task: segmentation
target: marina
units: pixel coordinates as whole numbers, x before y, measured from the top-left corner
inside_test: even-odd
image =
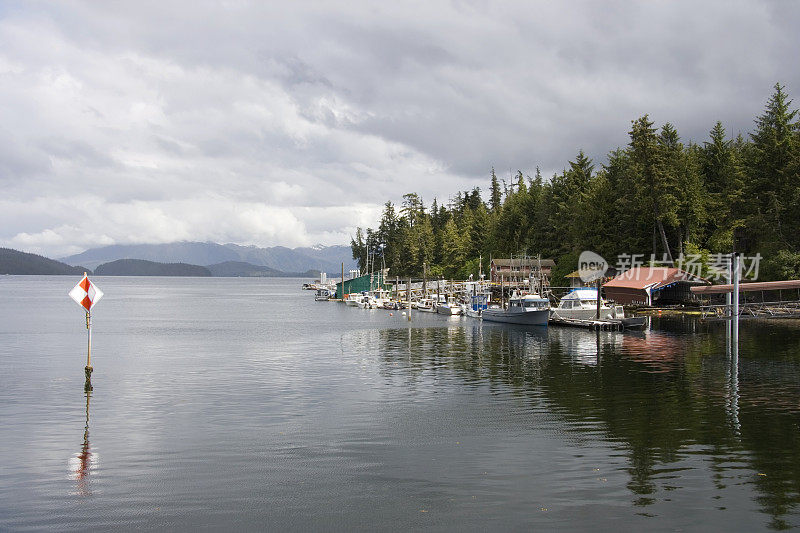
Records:
[[[387,273],[364,275],[337,283],[331,290],[331,297],[318,299],[337,301],[362,308],[395,310],[408,309],[423,313],[435,313],[446,316],[462,316],[466,319],[473,319],[491,322],[540,327],[550,325],[607,331],[620,331],[641,329],[645,327],[647,320],[645,316],[636,317],[626,313],[623,306],[610,304],[601,298],[598,303],[598,289],[589,287],[572,288],[560,299],[553,298],[546,277],[533,275],[528,270],[528,279],[517,278],[511,287],[506,287],[505,280],[499,277],[501,283],[492,283],[481,277],[480,281],[458,281],[438,279],[430,283],[426,279],[416,282],[395,280],[393,284],[379,283],[375,281],[388,279]],[[535,292],[528,292],[530,288],[547,291],[548,297],[541,296]],[[367,288],[359,293],[346,293],[355,288]],[[551,298],[556,301],[556,305],[551,305]],[[411,321],[411,311],[406,315]],[[343,297],[337,297],[344,291]]]
[[[467,280],[424,279],[388,282],[388,268],[335,283],[330,281],[330,299],[352,303],[354,296],[362,308],[395,310],[408,309],[404,314],[410,322],[413,311],[451,316],[462,316],[466,319],[539,327],[550,325],[601,331],[624,331],[639,330],[647,327],[648,317],[663,314],[697,316],[704,320],[730,320],[732,315],[742,318],[783,319],[800,319],[800,280],[740,283],[741,266],[733,267],[740,259],[734,254],[728,260],[728,277],[733,283],[712,285],[707,280],[675,268],[653,267],[636,267],[608,277],[603,281],[592,274],[592,284],[578,284],[568,288],[551,287],[548,278],[554,262],[539,259],[491,260],[491,277],[488,281],[481,272],[477,273],[479,281]],[[797,292],[798,299],[783,300],[783,294]],[[725,302],[709,303],[711,299],[727,294]],[[682,303],[663,308],[655,307],[656,303]],[[778,300],[766,301],[765,294],[777,294]],[[746,298],[751,293],[760,294],[760,301]],[[363,288],[360,294],[346,292],[354,288]],[[568,276],[574,282],[578,279],[576,271]],[[555,297],[555,290],[565,290],[560,297]],[[608,301],[603,295],[615,298]]]

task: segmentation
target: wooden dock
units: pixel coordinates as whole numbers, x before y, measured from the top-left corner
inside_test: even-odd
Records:
[[[589,319],[555,318],[551,317],[549,323],[553,325],[572,327],[577,327],[599,331],[623,331],[627,329],[640,329],[646,325],[646,317],[637,317],[621,319]]]

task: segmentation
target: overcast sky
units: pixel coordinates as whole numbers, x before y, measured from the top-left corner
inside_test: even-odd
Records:
[[[626,144],[630,121],[648,112],[657,125],[672,121],[685,141],[702,142],[717,119],[732,135],[749,133],[777,81],[785,85],[791,97],[800,96],[800,4],[793,2],[718,1],[566,2],[497,1],[349,2],[170,1],[0,2],[0,245],[58,257],[101,245],[196,240],[261,245],[347,244],[356,226],[374,225],[385,201],[400,202],[403,193],[417,191],[428,205],[435,197],[445,201],[456,191],[486,186],[492,166],[505,179],[518,169],[531,175],[538,164],[548,178],[583,149],[600,167],[609,150]]]

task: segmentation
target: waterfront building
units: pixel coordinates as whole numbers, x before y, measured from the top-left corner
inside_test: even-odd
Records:
[[[710,285],[709,281],[680,269],[671,267],[634,267],[615,277],[603,285],[606,298],[620,304],[654,305],[657,301],[659,305],[684,303],[697,299],[690,291],[691,286]]]
[[[364,291],[370,291],[380,289],[388,290],[391,286],[386,284],[385,280],[388,269],[384,271],[379,271],[372,274],[368,274],[351,279],[336,283],[336,299],[342,299],[344,295],[355,293],[360,293]]]
[[[551,259],[541,259],[526,257],[518,257],[520,258],[500,259],[492,259],[490,266],[490,281],[493,283],[502,283],[512,285],[524,284],[529,278],[532,272],[536,275],[541,265],[541,274],[549,278],[551,271],[555,266],[555,262]]]

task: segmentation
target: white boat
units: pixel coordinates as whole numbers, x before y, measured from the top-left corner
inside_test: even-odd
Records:
[[[460,315],[462,311],[461,305],[456,302],[455,298],[451,297],[445,301],[437,304],[436,308],[436,312],[440,314],[453,316],[454,315]]]
[[[593,320],[597,318],[597,309],[598,297],[597,288],[575,288],[560,300],[558,307],[551,309],[551,316],[555,319],[566,319]],[[600,320],[624,319],[624,312],[622,306],[617,306],[611,307],[605,301],[601,299],[600,304]]]
[[[329,289],[325,288],[318,288],[315,295],[315,301],[327,301],[332,298],[335,298],[335,290],[332,294]]]
[[[496,322],[525,325],[547,326],[550,313],[550,305],[547,299],[535,294],[529,294],[525,295],[514,295],[509,300],[507,309],[489,307],[482,310],[481,315],[482,320]]]
[[[361,295],[357,293],[351,293],[344,296],[344,301],[347,306],[357,307],[360,299]]]
[[[436,308],[434,300],[429,298],[425,298],[419,301],[416,305],[416,310],[423,312],[436,313]]]
[[[361,293],[356,297],[357,305],[358,307],[363,309],[366,308],[372,308],[372,298],[368,295],[367,291]]]
[[[391,292],[383,289],[378,289],[369,292],[368,296],[370,297],[370,308],[386,308],[386,305],[391,302]]]
[[[480,318],[482,314],[482,311],[488,308],[489,297],[489,293],[482,293],[478,294],[475,294],[470,297],[470,303],[466,307],[464,314],[469,317],[476,318]]]

